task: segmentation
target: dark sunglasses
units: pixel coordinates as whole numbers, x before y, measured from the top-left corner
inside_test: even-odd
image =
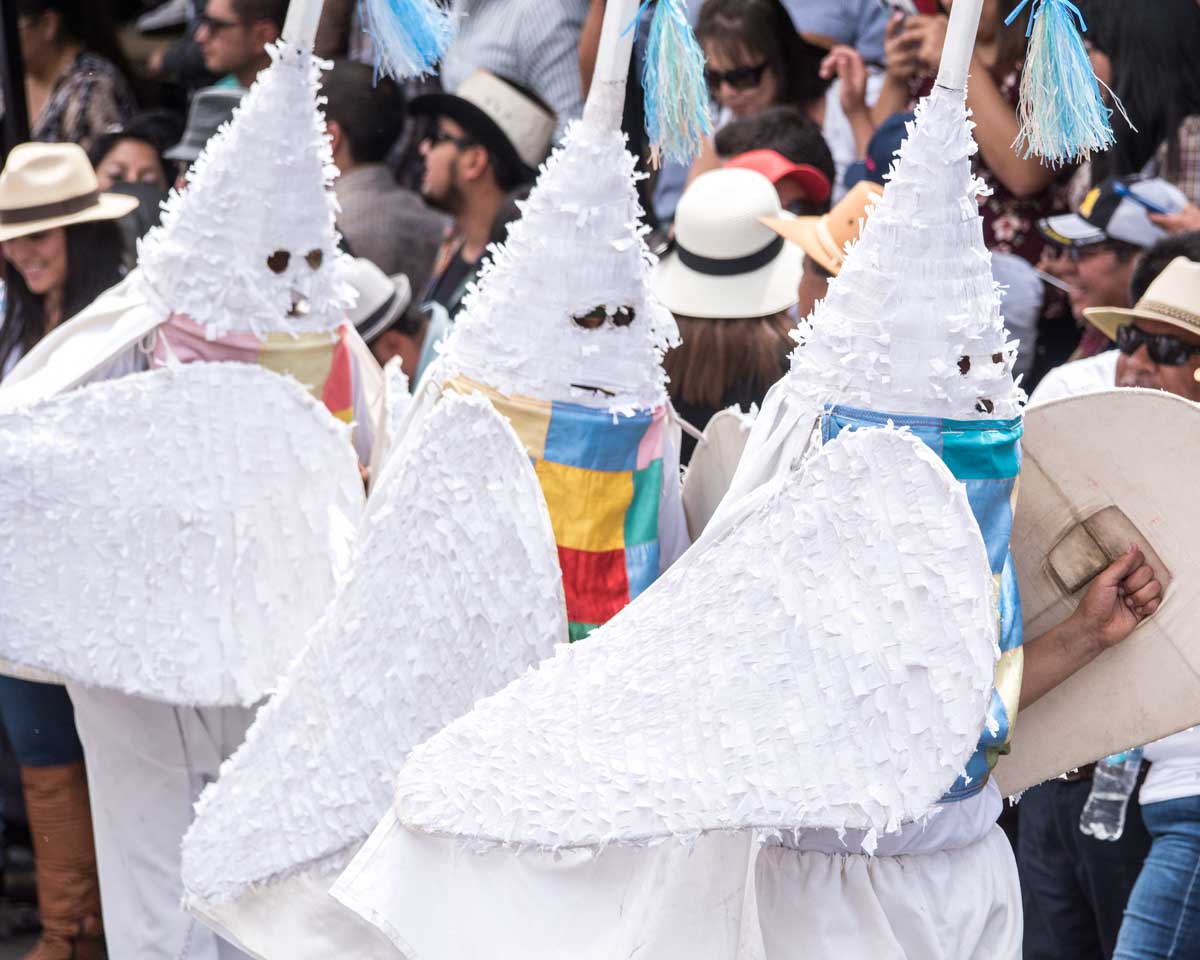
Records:
[[[1106,252],[1115,252],[1116,248],[1108,243],[1100,242],[1081,246],[1064,246],[1056,244],[1051,245],[1051,252],[1056,259],[1065,257],[1075,264]]]
[[[234,21],[224,20],[210,16],[206,14],[201,14],[196,20],[197,28],[202,27],[206,28],[210,33],[215,34],[225,29],[242,26],[241,21]]]
[[[1118,348],[1124,354],[1131,355],[1137,351],[1140,346],[1145,345],[1149,359],[1156,365],[1169,366],[1180,366],[1186,364],[1193,355],[1200,354],[1200,346],[1188,344],[1168,334],[1150,334],[1131,324],[1126,324],[1118,327],[1116,340]]]
[[[425,141],[429,143],[431,147],[435,147],[443,143],[451,143],[460,149],[465,149],[476,144],[474,141],[467,137],[457,137],[450,133],[439,128],[434,131],[425,137]]]
[[[728,83],[732,89],[740,91],[752,89],[761,83],[766,70],[769,64],[765,61],[757,66],[743,66],[725,71],[721,71],[705,68],[704,75],[709,92],[715,96],[723,83]]]

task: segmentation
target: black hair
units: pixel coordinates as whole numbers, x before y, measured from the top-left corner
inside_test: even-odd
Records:
[[[65,227],[67,270],[62,317],[63,323],[85,308],[101,293],[118,282],[124,271],[122,238],[120,229],[115,221],[108,220],[73,224]],[[7,259],[0,258],[3,277],[6,286],[3,324],[0,328],[0,369],[18,346],[26,353],[47,333],[43,297],[30,291],[22,276]]]
[[[752,150],[766,149],[775,151],[793,163],[811,165],[823,173],[832,186],[836,179],[836,169],[832,155],[819,126],[794,105],[776,105],[754,115],[732,120],[716,133],[714,143],[717,154],[724,160]],[[828,210],[827,202],[822,210],[814,211],[821,214]]]
[[[1183,119],[1200,113],[1200,61],[1194,46],[1200,34],[1200,7],[1195,0],[1156,0],[1152,3],[1114,3],[1107,9],[1103,33],[1093,41],[1112,61],[1112,92],[1120,99],[1136,131],[1118,115],[1113,118],[1115,146],[1092,159],[1093,183],[1098,183],[1106,177],[1140,172],[1166,143],[1166,162],[1159,174],[1168,180],[1177,180],[1181,171],[1179,131]]]
[[[532,183],[535,178],[536,174],[516,158],[503,153],[488,149],[485,144],[494,177],[499,188],[507,193],[511,192]]]
[[[57,13],[59,23],[58,41],[71,41],[78,44],[82,49],[108,60],[126,80],[132,82],[135,75],[114,30],[115,19],[109,9],[108,0],[17,0],[18,14],[35,19],[48,12]]]
[[[180,141],[184,130],[184,119],[173,110],[153,110],[136,114],[122,127],[108,131],[95,138],[88,154],[93,167],[97,169],[110,151],[120,142],[127,139],[138,140],[151,146],[158,155],[165,179],[169,184],[174,178],[162,156],[165,151]]]
[[[329,120],[337,123],[348,143],[353,159],[360,163],[376,163],[384,161],[389,151],[403,133],[406,113],[404,94],[398,85],[388,77],[382,76],[376,82],[373,68],[366,64],[339,58],[323,77],[322,92],[326,99],[325,114]]]
[[[1130,281],[1130,292],[1131,302],[1136,304],[1145,294],[1150,285],[1167,266],[1178,257],[1185,257],[1190,260],[1200,262],[1200,231],[1192,231],[1166,237],[1144,251],[1136,265]]]
[[[824,95],[832,81],[820,78],[819,67],[827,51],[801,37],[780,0],[705,0],[700,10],[696,34],[701,44],[710,43],[722,50],[729,59],[737,61],[743,52],[764,59],[779,80],[778,103],[804,105]]]
[[[262,20],[268,20],[272,22],[282,31],[288,9],[288,0],[232,0],[232,7],[237,17],[245,23],[252,23]]]
[[[517,204],[526,200],[531,192],[532,186],[528,184],[523,184],[510,192],[494,216],[489,237],[489,244],[503,244],[507,239],[510,225],[521,218],[521,211]]]

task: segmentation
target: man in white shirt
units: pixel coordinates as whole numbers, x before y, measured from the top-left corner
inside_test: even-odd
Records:
[[[1147,350],[1136,350],[1128,355],[1117,349],[1062,365],[1048,372],[1031,395],[1030,404],[1038,404],[1065,397],[1119,387],[1147,387],[1167,390],[1194,400],[1200,400],[1200,396],[1194,392],[1200,385],[1177,376],[1180,371],[1148,362]],[[1143,300],[1151,284],[1174,259],[1181,257],[1200,262],[1200,232],[1191,232],[1170,237],[1155,244],[1137,262],[1130,284],[1130,300],[1137,302]],[[1158,330],[1160,325],[1150,320],[1133,318],[1133,324],[1151,333],[1162,332],[1180,335],[1181,339],[1188,339],[1190,330]],[[1087,314],[1107,312],[1112,308],[1089,308]]]

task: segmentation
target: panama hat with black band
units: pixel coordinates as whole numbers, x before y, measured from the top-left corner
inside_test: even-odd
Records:
[[[780,207],[778,195],[772,183],[762,174],[746,169],[723,168],[702,174],[691,183],[680,199],[675,222],[675,244],[655,268],[652,281],[656,297],[674,314],[703,319],[730,319],[768,317],[791,307],[797,303],[802,261],[800,249],[786,243],[767,223],[771,221],[795,219]]]
[[[538,167],[548,154],[556,124],[555,113],[531,92],[496,74],[481,69],[468,76],[454,93],[427,94],[413,99],[409,108],[412,115],[443,116],[460,124],[473,140],[519,169],[532,181]]]
[[[56,228],[86,222],[117,219],[131,212],[138,204],[138,198],[100,192],[96,175],[83,149],[74,143],[31,143],[18,144],[10,153],[0,177],[0,242]]]
[[[349,283],[358,291],[358,299],[348,316],[365,343],[370,344],[398,321],[412,301],[412,289],[408,277],[402,273],[389,276],[375,264],[365,258],[359,257],[350,259],[347,265]]]

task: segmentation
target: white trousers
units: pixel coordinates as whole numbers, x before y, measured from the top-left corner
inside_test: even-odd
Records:
[[[1006,836],[997,828],[963,849],[938,853],[869,858],[862,855],[833,855],[760,845],[746,833],[704,836],[690,848],[670,842],[639,849],[610,846],[597,855],[574,850],[555,856],[534,851],[473,854],[452,841],[410,832],[390,812],[333,887],[333,896],[384,933],[395,947],[391,960],[563,960],[1008,960],[1021,960],[1021,900],[1014,859]]]
[[[108,952],[116,960],[240,960],[245,956],[182,909],[181,841],[193,818],[193,806],[206,785],[216,779],[220,764],[240,745],[255,713],[252,709],[175,707],[102,689],[68,685],[86,759]]]

